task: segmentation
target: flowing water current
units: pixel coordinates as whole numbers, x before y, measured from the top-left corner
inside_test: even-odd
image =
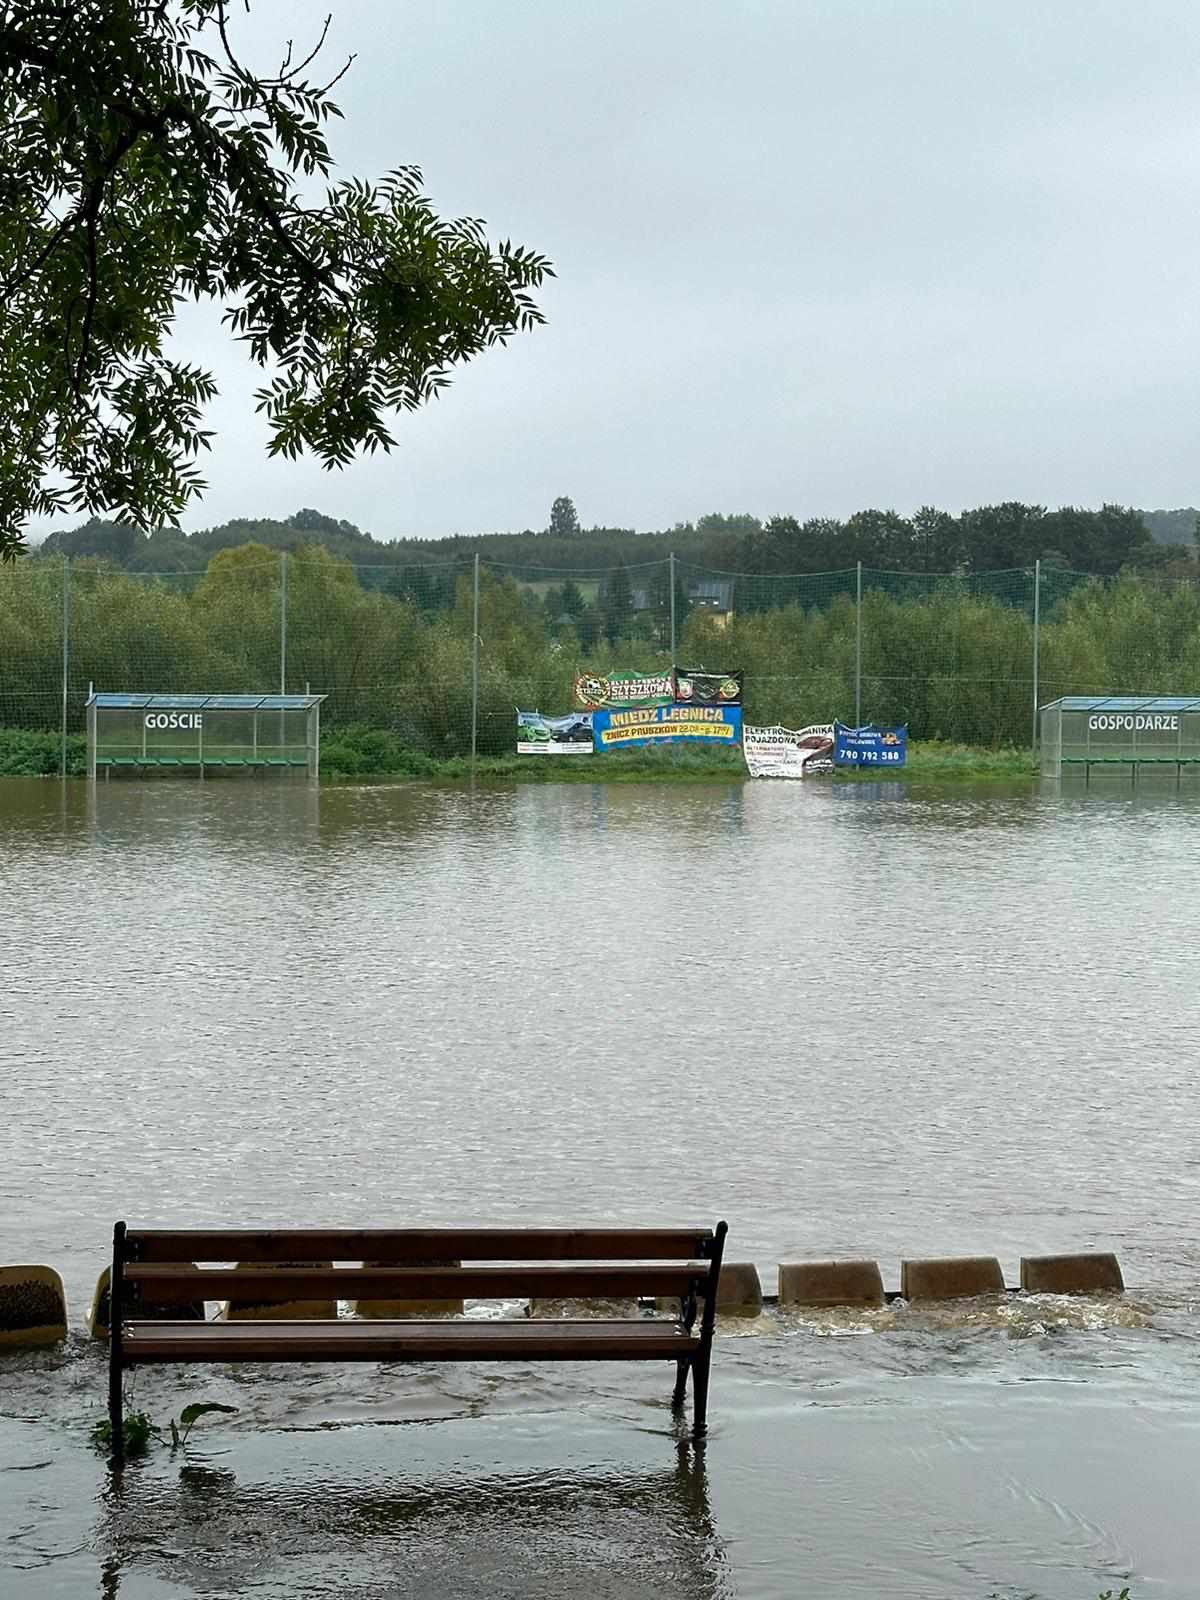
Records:
[[[0,1357],[0,1596],[59,1597],[598,1597],[1083,1600],[1130,1585],[1134,1600],[1193,1600],[1200,1591],[1200,1155],[1195,1043],[1200,1013],[1200,795],[1118,785],[1068,793],[841,783],[731,785],[309,786],[244,782],[67,784],[6,779],[0,786],[0,1262],[47,1262],[64,1274],[73,1333],[63,1349]],[[779,1260],[871,1255],[894,1289],[903,1256],[996,1253],[1013,1283],[1022,1253],[1116,1249],[1130,1290],[1122,1300],[1000,1299],[804,1317],[776,1309],[719,1328],[707,1446],[686,1447],[670,1419],[667,1378],[655,1367],[536,1366],[144,1369],[135,1401],[161,1421],[196,1397],[237,1404],[238,1413],[199,1425],[185,1456],[160,1448],[114,1481],[87,1442],[104,1397],[104,1350],[85,1336],[86,1308],[117,1216],[142,1225],[714,1222],[730,1220],[729,1259],[756,1262],[770,1291]]]

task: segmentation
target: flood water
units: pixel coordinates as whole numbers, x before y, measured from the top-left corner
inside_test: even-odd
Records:
[[[45,782],[4,780],[0,794],[0,1261],[46,1261],[64,1274],[75,1332],[64,1351],[0,1358],[0,1570],[3,1594],[62,1596],[685,1596],[1092,1600],[1104,1588],[1178,1600],[1200,1592],[1194,1487],[1200,1468],[1200,1162],[1193,1044],[1200,1015],[1200,797],[1165,786],[1065,792],[862,784],[397,786]],[[199,1427],[185,1458],[160,1449],[114,1484],[86,1440],[103,1404],[104,1358],[82,1327],[115,1217],[134,1224],[395,1224],[730,1221],[729,1259],[756,1261],[770,1290],[779,1260],[867,1254],[896,1288],[902,1256],[997,1253],[1012,1283],[1022,1254],[1114,1248],[1131,1288],[1120,1303],[1017,1299],[801,1319],[776,1311],[720,1330],[705,1448],[680,1444],[656,1367],[147,1369],[136,1401],[161,1420],[195,1397],[229,1400],[239,1413]]]

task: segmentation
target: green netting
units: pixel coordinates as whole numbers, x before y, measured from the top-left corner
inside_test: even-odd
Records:
[[[1194,583],[1130,577],[1102,580],[1056,568],[1026,569],[945,576],[860,569],[798,575],[729,573],[670,559],[593,570],[480,563],[476,622],[476,565],[472,556],[421,561],[408,550],[394,563],[355,567],[317,546],[280,553],[250,545],[221,550],[203,570],[156,575],[127,572],[96,561],[30,557],[0,570],[0,727],[57,732],[63,706],[63,626],[67,616],[67,718],[69,731],[81,732],[87,690],[321,693],[325,736],[353,727],[379,730],[429,757],[470,754],[512,751],[516,707],[557,715],[570,710],[576,673],[616,670],[658,672],[675,662],[696,669],[744,671],[746,720],[797,725],[831,719],[907,722],[912,736],[994,746],[1030,744],[1034,704],[1068,694],[1167,693],[1200,689],[1200,596]],[[1034,601],[1040,614],[1038,679],[1034,672]]]

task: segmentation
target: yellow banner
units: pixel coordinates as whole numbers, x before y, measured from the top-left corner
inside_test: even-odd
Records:
[[[604,729],[600,733],[600,741],[606,747],[628,743],[685,738],[702,738],[710,741],[718,739],[734,743],[737,731],[732,724],[698,720],[675,720],[668,722],[648,720]]]

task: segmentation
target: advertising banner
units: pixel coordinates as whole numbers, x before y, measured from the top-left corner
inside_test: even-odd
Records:
[[[623,710],[596,710],[592,716],[595,748],[597,752],[656,744],[685,742],[689,743],[704,742],[736,747],[741,740],[742,714],[740,706],[694,706],[672,705]]]
[[[674,671],[675,681],[674,699],[678,703],[705,705],[714,704],[742,704],[742,672],[721,673],[697,671],[676,667]]]
[[[834,762],[840,766],[904,766],[906,758],[906,726],[884,728],[873,725],[856,728],[850,728],[838,722],[835,726]]]
[[[517,709],[517,753],[532,755],[580,755],[593,753],[592,717],[590,713],[576,712],[565,716],[547,717],[537,712],[527,712]]]
[[[751,778],[801,778],[808,774],[833,771],[834,723],[813,725],[795,731],[779,725],[764,727],[744,726],[743,745],[746,764]]]
[[[586,709],[612,708],[629,709],[670,704],[674,697],[674,672],[663,672],[647,675],[628,672],[613,672],[605,674],[580,674],[575,678],[574,691],[576,703]]]

